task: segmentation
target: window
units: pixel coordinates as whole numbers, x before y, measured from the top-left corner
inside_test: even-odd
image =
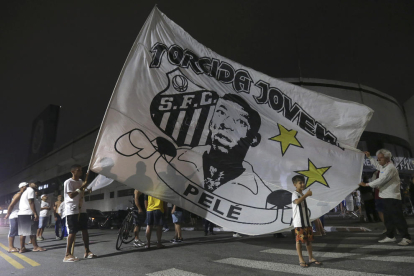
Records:
[[[43,184],[45,185],[40,185],[38,188],[38,190],[43,190],[48,188],[48,184]]]
[[[110,198],[114,198],[114,192],[112,192],[114,191],[110,192]]]
[[[104,199],[104,193],[100,193],[102,194],[90,195],[89,197],[89,201],[101,200]]]
[[[127,189],[123,190],[119,190],[117,193],[118,198],[119,197],[132,196],[134,193],[134,189]]]

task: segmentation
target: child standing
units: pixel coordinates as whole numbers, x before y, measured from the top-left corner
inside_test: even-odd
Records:
[[[312,192],[310,189],[303,195],[303,191],[305,188],[305,179],[302,175],[297,175],[292,178],[293,184],[297,190],[292,193],[292,207],[293,225],[295,229],[296,241],[296,248],[299,258],[299,263],[301,267],[308,267],[310,264],[321,265],[322,263],[314,259],[312,255],[312,251],[313,231],[312,226],[310,222],[306,200],[307,197],[312,196]],[[302,243],[305,243],[308,252],[309,258],[309,265],[304,260],[302,254]]]

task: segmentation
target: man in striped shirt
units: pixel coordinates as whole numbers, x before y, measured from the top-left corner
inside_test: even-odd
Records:
[[[306,202],[306,197],[312,196],[312,191],[309,189],[304,195],[303,192],[306,186],[304,176],[300,175],[297,175],[292,178],[292,181],[297,190],[292,193],[292,211],[293,220],[292,222],[295,229],[296,241],[296,247],[299,258],[299,263],[301,267],[307,267],[311,264],[321,265],[321,262],[319,262],[313,258],[312,253],[313,230],[311,225]],[[302,254],[302,243],[305,243],[308,252],[309,258],[309,265],[304,260]]]

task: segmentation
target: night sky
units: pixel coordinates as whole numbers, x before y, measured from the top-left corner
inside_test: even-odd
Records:
[[[364,84],[391,95],[401,103],[413,96],[412,82],[414,70],[414,1],[308,1],[173,1],[1,1],[0,8],[0,128],[0,180],[20,170],[26,162],[29,149],[32,122],[37,115],[50,104],[62,105],[55,149],[100,124],[117,79],[130,49],[144,22],[157,2],[159,9],[196,39],[219,54],[276,78],[303,77],[327,79]]]

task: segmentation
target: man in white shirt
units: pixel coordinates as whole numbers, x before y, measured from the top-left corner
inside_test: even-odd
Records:
[[[48,197],[44,193],[41,197],[39,217],[39,224],[37,234],[37,239],[38,241],[42,241],[44,240],[43,236],[44,228],[47,226],[49,217],[50,204],[47,201]]]
[[[25,247],[25,237],[30,235],[31,242],[33,245],[33,252],[45,251],[46,250],[38,246],[36,239],[36,235],[39,217],[38,217],[34,201],[35,199],[35,189],[37,189],[37,185],[33,183],[30,183],[29,187],[25,190],[21,196],[19,204],[18,221],[18,232],[20,236],[21,249],[20,249],[19,253],[27,252],[27,249]]]
[[[85,204],[83,204],[83,199],[86,187],[89,185],[86,181],[84,184],[80,178],[83,174],[81,165],[73,165],[71,168],[72,178],[67,179],[64,183],[64,197],[65,205],[66,223],[69,233],[68,237],[66,255],[62,262],[75,262],[80,260],[72,254],[72,246],[74,244],[76,233],[81,230],[85,248],[85,253],[84,258],[95,258],[96,256],[89,249],[89,239],[87,227],[88,216],[87,216]]]
[[[398,229],[403,238],[401,242],[397,244],[404,246],[412,244],[411,238],[408,232],[408,227],[403,212],[400,190],[400,180],[398,171],[391,161],[392,156],[391,152],[385,149],[377,150],[376,157],[377,155],[377,160],[371,157],[369,152],[365,152],[366,156],[370,159],[371,164],[378,170],[380,171],[379,177],[370,183],[361,182],[359,186],[367,186],[379,189],[379,196],[383,199],[384,207],[384,223],[386,227],[386,238],[379,241],[380,243],[389,242],[394,242],[397,240],[394,236],[395,229]]]

